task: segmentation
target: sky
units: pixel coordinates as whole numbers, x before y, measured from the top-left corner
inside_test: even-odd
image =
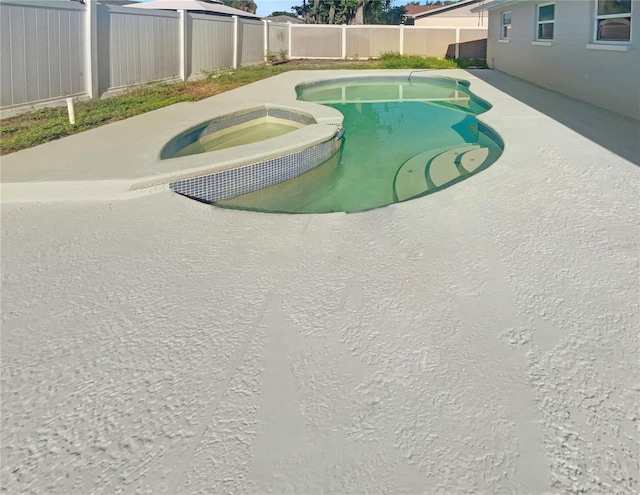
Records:
[[[294,5],[301,5],[303,0],[254,0],[258,7],[256,14],[262,16],[266,16],[270,15],[273,11],[282,11],[294,13],[290,9]]]
[[[301,5],[303,0],[254,0],[257,5],[257,15],[262,16],[266,16],[270,15],[273,11],[282,11],[294,13],[290,8],[295,5]],[[148,0],[137,0],[140,1],[150,1]],[[395,4],[396,2],[392,2]]]
[[[258,7],[256,13],[261,16],[267,16],[276,11],[294,12],[290,8],[295,5],[302,5],[302,0],[254,0]],[[391,5],[403,5],[411,0],[401,0],[403,1],[393,0]],[[429,3],[427,0],[420,0],[420,3]]]
[[[303,0],[254,0],[257,6],[257,15],[262,16],[266,16],[270,15],[273,11],[284,11],[294,13],[291,10],[291,6],[296,5],[301,5]],[[136,0],[144,2],[152,0]]]

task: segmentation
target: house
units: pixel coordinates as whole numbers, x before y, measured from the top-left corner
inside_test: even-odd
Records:
[[[593,104],[640,121],[640,0],[579,0],[567,1],[495,0],[473,8],[473,12],[488,11],[488,34],[487,62],[490,67],[531,82],[535,84]]]
[[[302,24],[305,22],[301,19],[296,17],[294,17],[283,15],[278,15],[276,16],[268,16],[263,19],[265,19],[272,22],[281,23],[287,23],[289,22],[295,24]]]
[[[136,0],[97,0],[98,3],[103,4],[117,6],[122,6],[134,4],[136,3]]]
[[[410,4],[402,6],[404,13],[402,23],[408,25],[415,25],[415,16],[424,12],[435,9],[439,8],[439,5],[429,4],[423,5]]]
[[[484,0],[461,0],[447,5],[408,5],[404,6],[406,19],[405,24],[412,24],[418,26],[448,26],[471,27],[486,27],[486,20],[484,11],[474,12],[470,10]]]
[[[436,28],[435,32],[445,32],[437,28],[455,28],[455,38],[451,39],[449,47],[446,53],[447,57],[464,58],[486,58],[486,38],[487,32],[485,11],[472,12],[473,8],[480,4],[485,0],[461,0],[447,5],[436,5],[432,4],[422,5],[404,5],[405,13],[403,24],[420,28]]]

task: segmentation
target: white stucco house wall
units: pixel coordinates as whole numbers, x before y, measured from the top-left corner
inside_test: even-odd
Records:
[[[453,4],[427,10],[411,15],[414,25],[419,26],[447,26],[470,27],[487,27],[487,17],[484,11],[472,12],[472,8],[477,6],[484,0],[462,0]]]
[[[518,0],[495,0],[473,7],[472,12],[486,11],[489,15],[488,27],[487,63],[492,68],[635,119],[640,120],[640,0],[566,0],[546,1]]]

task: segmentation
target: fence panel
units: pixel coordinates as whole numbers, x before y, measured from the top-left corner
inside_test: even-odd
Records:
[[[487,40],[487,29],[468,29],[460,29],[460,39],[459,56],[462,58],[486,58]]]
[[[145,82],[167,79],[179,76],[180,72],[179,62],[180,30],[179,14],[175,12],[155,11],[143,11],[121,7],[110,7],[106,10],[101,10],[108,13],[109,37],[109,81],[108,88],[112,89]],[[99,17],[99,23],[103,20]]]
[[[460,42],[463,43],[480,40],[487,39],[487,29],[485,28],[479,29],[481,28],[468,28],[460,28]]]
[[[279,53],[283,50],[289,51],[289,31],[288,24],[281,24],[269,22],[268,25],[268,39],[269,51],[275,53]]]
[[[400,48],[400,27],[396,26],[382,27],[384,26],[369,26],[365,27],[357,26],[348,26],[346,33],[346,54],[348,58],[360,58],[377,57],[386,52],[399,52]]]
[[[0,106],[5,107],[55,99],[67,96],[86,93],[86,83],[84,75],[85,51],[85,27],[84,18],[85,8],[80,4],[54,1],[44,2],[15,3],[3,1],[0,6]]]
[[[486,57],[487,41],[487,34],[486,29],[466,28],[459,28],[459,44],[450,44],[446,54],[447,57],[466,58],[478,58],[485,59]]]
[[[233,32],[234,26],[232,18],[199,14],[190,14],[191,38],[190,47],[192,73],[196,74],[208,71],[216,71],[231,68],[233,64]]]
[[[484,39],[471,41],[460,44],[459,51],[459,58],[473,58],[486,59],[487,47],[487,38]]]
[[[342,26],[316,25],[291,25],[291,37],[292,53],[289,54],[290,58],[342,58]]]
[[[404,55],[415,55],[437,57],[444,57],[450,44],[455,44],[456,40],[456,28],[416,27],[408,26],[404,28]]]
[[[240,66],[260,63],[264,61],[264,50],[263,46],[264,40],[264,24],[260,21],[255,21],[240,19],[238,21],[238,41],[239,45],[238,50],[239,57],[238,64]]]

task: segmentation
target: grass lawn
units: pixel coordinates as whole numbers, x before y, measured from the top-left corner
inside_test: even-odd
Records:
[[[47,108],[1,120],[0,125],[0,155],[14,152],[150,111],[179,102],[199,100],[266,78],[291,70],[317,70],[343,68],[348,69],[436,69],[465,68],[471,66],[485,67],[485,61],[470,59],[452,60],[400,55],[388,52],[376,60],[358,61],[342,61],[323,62],[304,60],[294,60],[278,65],[261,65],[242,67],[235,71],[212,74],[204,80],[175,84],[155,83],[137,87],[126,93],[106,99],[80,101],[75,103],[76,125],[69,124],[66,107]]]

